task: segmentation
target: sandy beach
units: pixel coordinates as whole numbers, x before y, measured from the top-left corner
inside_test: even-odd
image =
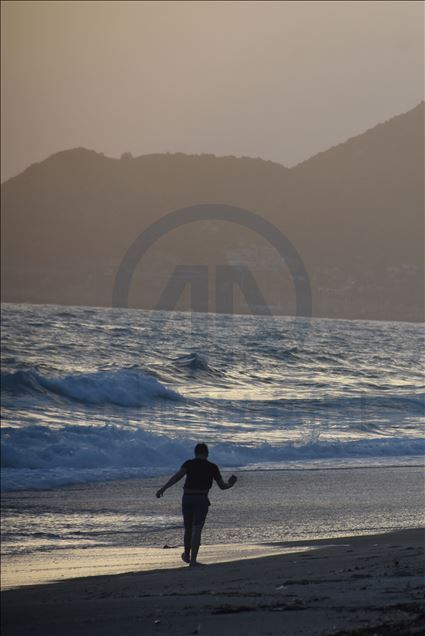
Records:
[[[195,569],[184,566],[140,572],[135,562],[133,571],[123,574],[86,577],[4,591],[2,595],[2,628],[8,636],[32,634],[42,636],[83,634],[128,636],[138,634],[172,635],[199,634],[208,636],[245,635],[345,635],[376,634],[388,636],[422,634],[425,628],[424,573],[424,529],[411,529],[376,535],[360,536],[307,542],[316,549],[306,551],[307,543],[302,541],[273,547],[294,550],[288,553],[221,563],[212,563]],[[176,550],[163,550],[168,554]]]

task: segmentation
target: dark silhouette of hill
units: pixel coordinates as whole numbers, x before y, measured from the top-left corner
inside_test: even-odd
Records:
[[[422,321],[423,317],[424,248],[423,241],[424,181],[424,102],[412,109],[290,169],[262,159],[177,154],[152,154],[133,158],[127,153],[119,160],[82,148],[59,152],[2,184],[2,299],[6,301],[110,306],[114,277],[125,252],[142,230],[169,211],[201,203],[223,203],[248,209],[271,221],[288,237],[304,261],[312,284],[314,316]],[[247,263],[267,298],[279,313],[293,313],[293,288],[289,274],[263,239],[235,224],[194,223],[165,237],[155,246],[134,278],[135,285],[143,283],[143,293],[133,295],[133,304],[153,308],[175,264]],[[235,309],[244,312],[244,299],[235,295]],[[282,303],[273,301],[281,292],[280,285],[287,295]],[[214,308],[213,291],[209,303]]]

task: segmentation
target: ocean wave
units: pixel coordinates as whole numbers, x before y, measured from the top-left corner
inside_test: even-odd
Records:
[[[193,444],[179,438],[156,435],[137,428],[128,428],[110,425],[98,426],[82,426],[72,425],[55,429],[44,426],[36,425],[23,428],[3,428],[1,438],[1,463],[4,468],[48,469],[53,468],[90,468],[157,467],[170,465],[170,457],[183,460]]]
[[[178,407],[183,400],[187,406],[224,410],[229,413],[258,413],[271,418],[315,416],[320,417],[359,417],[365,421],[375,416],[380,421],[384,413],[389,420],[423,417],[425,413],[425,395],[421,393],[392,393],[381,388],[381,392],[360,391],[350,394],[345,387],[339,387],[337,395],[329,384],[314,382],[315,398],[310,384],[299,381],[297,386],[304,391],[311,394],[300,397],[285,396],[285,386],[281,390],[282,395],[266,398],[259,398],[258,386],[265,384],[266,378],[246,375],[244,380],[249,384],[250,390],[243,384],[239,399],[226,398],[225,393],[212,397],[208,395],[211,387],[233,389],[242,382],[230,370],[226,375],[210,366],[207,359],[199,354],[188,354],[175,359],[166,369],[148,366],[146,371],[134,367],[115,369],[105,369],[93,372],[77,373],[54,377],[33,369],[1,374],[2,394],[2,406],[13,406],[17,397],[35,398],[39,407],[46,399],[56,402],[66,401],[66,405],[95,406],[116,406],[124,408],[137,408],[159,400],[175,401]],[[193,376],[201,373],[199,380],[205,385],[205,396],[199,395],[192,398],[185,398],[171,386],[186,386],[187,375]]]
[[[126,476],[158,474],[174,470],[191,454],[196,441],[188,437],[158,435],[136,428],[112,426],[71,426],[56,429],[40,426],[21,428],[5,428],[2,433],[1,448],[2,467],[8,470],[8,478],[4,480],[3,489],[10,489],[11,476],[24,473],[28,476],[33,471],[33,482],[29,479],[24,480],[27,488],[41,487],[36,478],[38,474],[45,485],[51,473],[61,476],[62,483],[97,480],[100,474],[102,479],[121,478]],[[382,437],[344,441],[335,439],[320,439],[320,435],[311,435],[307,432],[304,437],[276,445],[262,442],[256,446],[226,442],[211,443],[211,459],[222,466],[243,467],[251,464],[284,463],[288,461],[335,460],[355,458],[381,458],[422,456],[425,449],[425,440],[421,437]]]
[[[355,395],[347,396],[339,395],[333,396],[325,393],[329,388],[325,387],[322,392],[326,394],[317,398],[309,397],[294,398],[290,397],[278,397],[267,399],[246,399],[246,395],[237,400],[224,397],[197,398],[200,407],[209,406],[227,414],[243,418],[258,417],[271,423],[280,422],[279,426],[285,427],[295,423],[299,425],[306,421],[316,420],[326,422],[339,422],[343,428],[353,429],[360,423],[381,424],[390,426],[417,421],[423,418],[425,414],[425,403],[422,395]]]
[[[139,407],[152,400],[161,399],[179,400],[183,398],[175,391],[165,386],[155,378],[135,368],[107,370],[88,373],[77,373],[59,377],[49,377],[33,369],[17,371],[13,373],[2,373],[2,402],[4,403],[5,394],[9,393],[13,396],[29,395],[47,398],[61,398],[78,402],[87,405],[110,405],[125,407]]]
[[[199,373],[207,374],[208,375],[221,377],[223,373],[209,364],[207,356],[195,352],[182,355],[173,360],[172,367],[178,371],[176,372],[188,372],[192,375]]]

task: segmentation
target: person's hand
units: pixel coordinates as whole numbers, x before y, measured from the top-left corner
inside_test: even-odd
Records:
[[[228,481],[229,485],[232,486],[237,482],[237,478],[236,476],[232,474]]]
[[[164,489],[162,488],[160,488],[156,493],[156,497],[158,498],[162,497],[164,493]]]

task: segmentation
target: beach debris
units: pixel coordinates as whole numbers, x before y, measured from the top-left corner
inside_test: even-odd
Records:
[[[161,623],[161,620],[160,619],[156,619],[154,622],[155,626],[156,625]]]
[[[242,605],[237,606],[235,605],[223,605],[212,609],[211,614],[231,614],[236,613],[256,611],[257,607]]]

